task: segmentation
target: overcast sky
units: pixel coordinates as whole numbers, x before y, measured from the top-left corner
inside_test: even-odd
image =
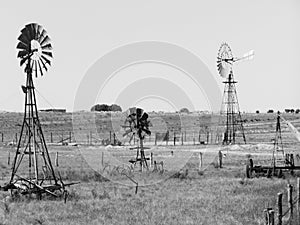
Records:
[[[0,110],[13,111],[23,111],[24,96],[20,87],[25,83],[25,76],[16,57],[16,45],[20,30],[28,23],[35,22],[40,24],[46,29],[52,40],[54,57],[52,66],[46,76],[34,80],[37,89],[47,101],[38,95],[39,108],[65,108],[71,112],[73,108],[73,104],[77,89],[83,77],[90,67],[103,55],[120,46],[139,41],[154,40],[172,43],[182,47],[196,54],[208,67],[222,91],[222,80],[216,71],[216,55],[221,43],[225,41],[229,43],[235,56],[239,56],[251,49],[255,50],[254,60],[241,63],[234,67],[235,77],[238,81],[237,88],[241,111],[253,111],[257,109],[264,111],[270,108],[281,110],[285,108],[300,108],[300,74],[299,70],[300,60],[300,1],[296,0],[256,0],[246,1],[236,0],[218,1],[214,0],[206,1],[165,1],[79,1],[55,1],[2,1],[0,8],[0,21],[2,29],[0,39],[1,84],[0,93]],[[149,64],[125,69],[117,75],[130,78],[129,74],[142,74],[146,76],[153,75],[178,82],[174,77],[181,77],[179,72],[165,66],[154,66],[151,71]],[[207,104],[195,91],[190,91],[189,96],[193,102],[195,109],[207,109]],[[147,98],[144,103],[147,110],[169,110],[157,102],[150,102]],[[115,79],[115,88],[123,88],[124,83]],[[112,103],[113,99],[108,96],[100,100],[107,103]],[[177,83],[186,90],[192,89],[182,83]],[[131,84],[129,79],[126,85]]]

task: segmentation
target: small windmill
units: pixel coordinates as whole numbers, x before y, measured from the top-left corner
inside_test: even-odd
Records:
[[[39,25],[35,23],[32,23],[27,25],[22,29],[19,37],[17,46],[18,52],[17,58],[20,58],[20,66],[24,67],[24,71],[26,75],[26,85],[21,87],[25,95],[25,105],[23,122],[15,156],[14,158],[10,182],[0,189],[3,190],[11,190],[16,189],[22,194],[37,194],[40,196],[45,193],[58,197],[58,195],[54,193],[57,190],[62,191],[66,198],[66,195],[65,187],[73,184],[64,184],[59,173],[59,180],[56,176],[51,161],[39,118],[34,86],[32,77],[35,75],[35,77],[42,76],[51,64],[52,54],[52,46],[46,31]]]
[[[282,165],[284,162],[284,151],[282,139],[281,130],[281,116],[279,110],[277,114],[276,125],[276,130],[274,142],[273,158],[272,163],[274,167],[279,164],[281,163]]]
[[[123,126],[122,126],[125,130],[124,137],[127,136],[132,140],[136,136],[139,140],[138,146],[131,149],[137,149],[136,159],[133,161],[129,161],[135,165],[139,160],[141,168],[142,169],[143,167],[148,169],[147,159],[145,156],[144,150],[146,149],[143,144],[144,139],[146,135],[151,135],[151,131],[149,130],[149,126],[150,122],[148,119],[148,115],[143,109],[132,107],[134,108],[130,108],[127,112],[127,117]]]
[[[254,51],[252,50],[247,53],[242,57],[237,58],[233,56],[231,49],[227,43],[223,43],[220,48],[218,52],[217,61],[217,68],[219,73],[221,77],[227,79],[223,82],[225,85],[222,105],[221,114],[226,114],[226,122],[224,136],[223,140],[223,144],[236,144],[236,139],[237,131],[239,130],[242,136],[244,144],[246,140],[240,111],[238,101],[236,89],[235,84],[238,82],[234,80],[233,73],[233,64],[239,61],[252,59],[254,55]]]

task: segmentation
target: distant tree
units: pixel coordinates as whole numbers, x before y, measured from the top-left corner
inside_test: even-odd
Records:
[[[256,110],[256,114],[259,114],[261,112],[258,110]]]
[[[292,111],[289,109],[285,109],[285,113],[290,113]]]
[[[105,112],[112,111],[116,112],[117,111],[122,111],[121,107],[119,105],[115,104],[110,105],[110,106],[106,104],[98,104],[94,105],[91,109],[91,111],[100,111]]]
[[[269,113],[274,113],[274,110],[270,109],[266,112]]]
[[[300,113],[300,109],[296,109],[295,113],[297,114]]]
[[[294,109],[290,109],[290,112],[293,113],[296,111]]]
[[[110,110],[108,111],[118,112],[122,112],[122,108],[118,105],[117,104],[113,104],[110,106]]]
[[[180,113],[189,113],[189,110],[186,108],[182,108],[181,110],[180,108]]]

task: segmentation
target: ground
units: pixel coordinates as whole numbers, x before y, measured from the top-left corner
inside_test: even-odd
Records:
[[[59,166],[54,169],[60,171],[65,182],[80,181],[80,184],[74,185],[68,189],[70,194],[66,205],[62,200],[45,197],[41,200],[31,199],[24,197],[12,199],[8,192],[1,192],[0,224],[122,224],[248,224],[264,224],[263,210],[267,207],[276,208],[276,198],[278,192],[284,192],[284,202],[286,202],[286,187],[288,183],[295,185],[297,173],[293,176],[286,172],[283,178],[276,178],[256,177],[248,180],[245,176],[245,167],[250,157],[253,158],[255,164],[262,164],[269,165],[273,148],[268,137],[272,137],[271,128],[274,128],[273,120],[264,120],[254,115],[253,119],[260,120],[245,125],[256,129],[262,121],[264,125],[260,129],[269,132],[268,136],[255,133],[254,137],[258,140],[262,139],[264,143],[254,143],[224,147],[217,145],[202,145],[190,143],[180,144],[180,142],[173,146],[162,143],[156,146],[149,142],[150,149],[146,152],[147,157],[152,151],[157,162],[164,161],[164,171],[153,171],[153,165],[149,171],[139,172],[137,167],[131,174],[127,167],[120,164],[115,164],[107,155],[112,155],[121,162],[126,162],[135,155],[135,151],[126,146],[120,147],[94,145],[90,147],[83,143],[79,146],[63,146],[56,144],[48,145],[50,157],[54,160],[57,151],[59,156]],[[0,148],[1,186],[9,179],[11,162],[8,166],[8,152],[13,156],[15,146],[4,143]],[[299,144],[295,141],[284,144],[287,152],[298,154]],[[219,169],[217,156],[220,149],[223,154],[223,167]],[[135,184],[119,171],[124,171],[139,183],[137,194]],[[188,161],[177,167],[172,167],[172,162],[181,163],[178,159],[184,156]],[[199,152],[203,152],[203,165],[199,169]],[[297,125],[299,118],[295,116],[292,121]]]

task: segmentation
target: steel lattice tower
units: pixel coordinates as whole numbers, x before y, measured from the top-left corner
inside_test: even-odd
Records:
[[[223,141],[223,144],[235,144],[237,139],[237,136],[239,133],[242,138],[244,143],[246,143],[246,140],[244,130],[243,123],[240,111],[235,84],[238,82],[234,80],[232,69],[227,78],[223,83],[225,84],[224,91],[221,113],[222,118],[225,114],[226,116],[225,124],[225,129]]]

